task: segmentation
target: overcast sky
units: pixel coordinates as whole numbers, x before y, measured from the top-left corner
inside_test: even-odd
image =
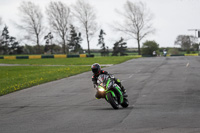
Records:
[[[154,14],[153,25],[156,30],[156,34],[147,37],[143,40],[154,40],[162,47],[174,47],[174,41],[178,35],[195,35],[195,31],[188,31],[188,29],[200,29],[200,0],[140,0],[145,3],[148,9]],[[121,38],[115,34],[109,26],[111,24],[119,19],[118,16],[114,9],[123,10],[123,6],[127,0],[88,0],[91,5],[93,5],[96,10],[99,23],[104,30],[107,34],[105,37],[105,41],[106,45],[112,48],[115,41],[119,40]],[[19,16],[18,8],[22,0],[0,0],[0,17],[2,17],[4,23],[9,27],[10,35],[20,38],[19,30],[14,27],[12,21],[18,20]],[[29,0],[35,3],[40,5],[44,12],[45,11],[45,7],[49,2],[54,0]],[[137,47],[137,42],[133,40],[128,42],[128,47]],[[69,5],[74,4],[76,0],[59,0]],[[97,38],[94,38],[91,44],[91,48],[97,48]],[[87,48],[86,42],[83,45],[84,48]],[[136,2],[137,0],[129,0],[132,2]]]

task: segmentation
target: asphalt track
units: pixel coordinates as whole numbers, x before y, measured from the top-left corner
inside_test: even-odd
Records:
[[[154,58],[143,58],[130,60],[124,63],[104,68],[108,71],[120,79],[127,90],[130,106],[126,109],[113,110],[109,104],[104,99],[96,100],[94,96],[95,94],[91,80],[92,73],[88,72],[60,80],[43,84],[0,97],[0,133],[200,133],[200,57],[156,57]]]

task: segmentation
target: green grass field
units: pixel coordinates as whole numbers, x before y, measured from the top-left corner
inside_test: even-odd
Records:
[[[84,66],[71,66],[67,67],[57,66],[32,66],[11,66],[7,67],[5,66],[1,66],[0,69],[0,95],[2,95],[15,91],[29,87],[43,83],[59,79],[67,77],[84,72],[90,70],[90,67]]]
[[[84,58],[74,58],[52,59],[18,59],[12,60],[4,59],[0,59],[0,63],[11,64],[29,64],[32,66],[0,66],[0,96],[3,95],[16,91],[36,85],[47,82],[67,77],[91,70],[90,65],[91,65],[96,62],[102,64],[116,64],[135,58],[130,56],[126,56],[124,57],[106,57]],[[67,65],[65,66],[37,66],[39,65]],[[90,66],[79,66],[81,65],[88,65]],[[70,65],[74,65],[75,66],[70,66]]]

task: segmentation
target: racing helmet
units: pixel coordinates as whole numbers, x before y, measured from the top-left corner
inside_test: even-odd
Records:
[[[91,67],[93,73],[96,75],[100,74],[101,68],[99,64],[98,63],[94,63]]]

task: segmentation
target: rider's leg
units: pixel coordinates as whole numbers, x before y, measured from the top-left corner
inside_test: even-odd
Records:
[[[127,96],[126,91],[126,90],[123,85],[122,85],[120,80],[115,78],[115,80],[116,84],[120,87],[122,91],[124,96]]]

